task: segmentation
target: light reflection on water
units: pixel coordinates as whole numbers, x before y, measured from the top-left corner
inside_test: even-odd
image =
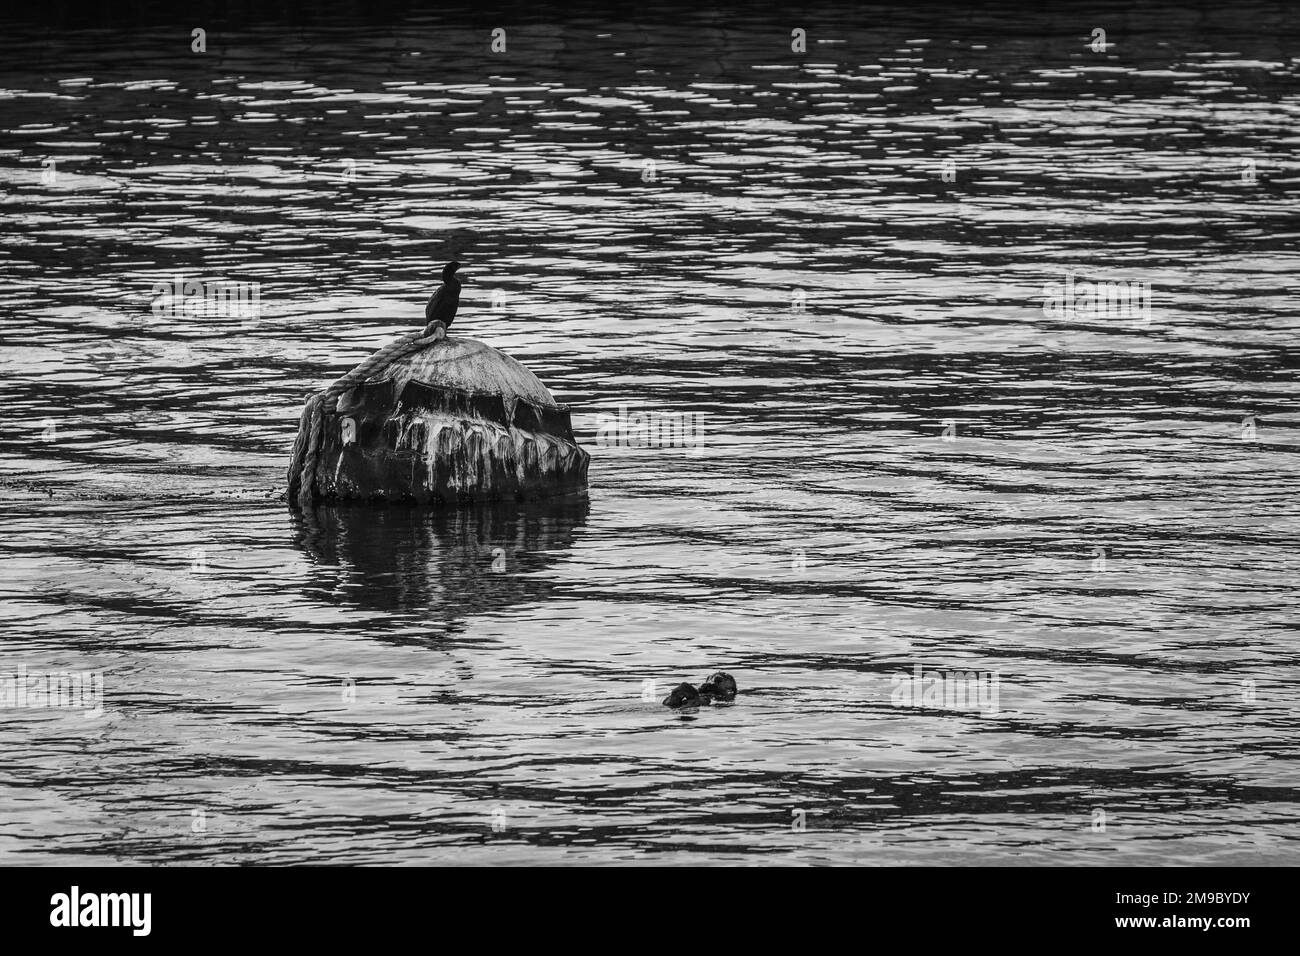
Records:
[[[491,56],[483,32],[412,20],[397,29],[342,21],[219,33],[204,57],[157,28],[112,44],[95,28],[3,34],[0,169],[1,510],[1,669],[104,668],[109,715],[3,710],[0,857],[7,861],[623,861],[1293,863],[1296,533],[1296,24],[1280,5],[1214,13],[1116,12],[1109,55],[1090,52],[1085,27],[1044,14],[910,12],[866,27],[827,8],[796,56],[786,23],[684,10],[669,24],[518,22],[505,55]],[[462,515],[326,507],[298,515],[277,500],[302,397],[420,319],[436,270],[454,256],[471,272],[456,327],[522,359],[568,404],[593,459],[590,502]],[[890,679],[919,665],[999,674],[997,715],[892,707]],[[1067,273],[1153,284],[1152,320],[1044,317],[1041,290]],[[174,276],[261,283],[263,311],[255,316],[153,314],[149,290]],[[595,445],[596,417],[619,409],[701,414],[700,450]],[[683,718],[641,696],[724,668],[740,681],[738,702]]]

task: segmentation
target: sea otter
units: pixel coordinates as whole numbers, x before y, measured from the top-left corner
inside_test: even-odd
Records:
[[[727,702],[733,701],[738,691],[736,682],[730,674],[723,672],[716,672],[698,688],[688,683],[679,684],[663,701],[663,705],[676,709],[711,705],[714,701]]]

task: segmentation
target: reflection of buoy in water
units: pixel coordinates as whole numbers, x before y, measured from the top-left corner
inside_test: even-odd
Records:
[[[423,621],[448,625],[486,613],[498,613],[513,606],[546,604],[563,581],[549,571],[564,560],[583,533],[590,505],[586,495],[572,495],[524,503],[486,503],[469,509],[399,505],[376,507],[364,502],[323,502],[288,512],[295,546],[305,556],[303,585],[315,594],[332,594],[331,600],[368,611],[416,611]],[[492,571],[500,556],[501,571]]]
[[[575,443],[568,408],[558,405],[544,385],[518,361],[477,340],[448,337],[441,323],[434,322],[427,335],[417,332],[388,345],[322,392],[312,395],[304,408],[289,474],[289,498],[303,504],[318,500],[381,500],[432,503],[533,499],[586,491],[589,456]]]

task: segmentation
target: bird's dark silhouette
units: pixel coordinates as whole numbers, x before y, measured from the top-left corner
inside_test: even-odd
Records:
[[[442,271],[443,284],[432,295],[425,309],[426,325],[441,321],[445,328],[449,329],[455,317],[459,303],[461,287],[461,280],[454,275],[460,268],[460,263],[454,260],[446,265]]]

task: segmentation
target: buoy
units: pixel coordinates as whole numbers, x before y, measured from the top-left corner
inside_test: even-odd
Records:
[[[586,492],[589,457],[573,437],[569,408],[559,405],[535,375],[510,356],[478,340],[448,336],[441,322],[433,322],[424,332],[405,336],[380,350],[325,390],[309,397],[303,412],[289,472],[289,500],[299,502],[365,500],[450,505],[486,501],[524,501]]]

